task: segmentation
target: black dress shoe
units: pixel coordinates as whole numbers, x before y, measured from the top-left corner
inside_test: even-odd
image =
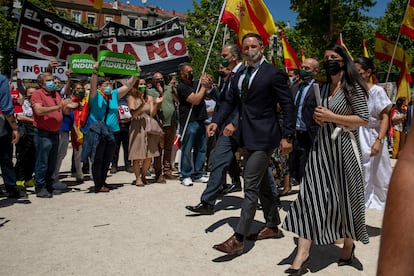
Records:
[[[230,193],[242,191],[241,183],[232,183],[229,187],[227,193]]]
[[[284,271],[286,273],[290,275],[292,275],[299,276],[307,273],[308,272],[309,260],[309,256],[301,265],[298,269],[289,268]]]
[[[340,266],[351,265],[353,261],[355,248],[355,244],[353,244],[353,245],[350,257],[349,259],[344,259],[340,258],[338,261],[338,266]]]
[[[192,212],[197,213],[203,215],[213,215],[214,213],[214,206],[212,205],[207,204],[203,203],[199,203],[198,205],[194,206],[186,206],[185,208]]]

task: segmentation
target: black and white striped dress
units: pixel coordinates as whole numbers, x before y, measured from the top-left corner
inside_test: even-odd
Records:
[[[301,237],[312,241],[316,244],[330,244],[341,238],[350,238],[365,243],[369,242],[365,221],[364,190],[363,174],[361,164],[361,154],[357,130],[342,128],[335,140],[331,136],[339,126],[333,123],[327,123],[319,128],[316,140],[312,148],[305,169],[305,175],[300,185],[300,189],[297,199],[293,202],[282,227],[287,230],[295,233]],[[329,84],[325,84],[321,90],[322,103],[335,113],[343,115],[356,115],[368,121],[368,112],[365,94],[360,86],[356,85],[352,98],[348,102],[342,88],[328,101]]]

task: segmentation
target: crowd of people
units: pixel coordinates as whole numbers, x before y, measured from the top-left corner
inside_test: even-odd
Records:
[[[33,187],[38,198],[52,198],[55,190],[67,189],[66,184],[59,181],[59,171],[71,141],[72,145],[73,175],[78,183],[84,183],[84,174],[91,172],[95,193],[110,193],[110,186],[106,181],[108,173],[116,173],[120,168],[118,161],[121,144],[124,152],[123,161],[125,170],[133,174],[132,184],[144,188],[150,181],[147,177],[152,166],[155,177],[152,182],[163,183],[176,178],[173,145],[177,136],[181,138],[179,169],[181,184],[189,188],[195,182],[207,183],[198,204],[185,206],[189,211],[203,215],[214,215],[217,196],[244,189],[240,219],[232,235],[222,243],[214,245],[214,249],[229,254],[242,254],[245,239],[258,240],[283,237],[278,209],[280,197],[290,194],[293,184],[299,184],[299,193],[287,213],[282,228],[299,236],[296,255],[292,264],[285,272],[291,275],[302,275],[308,271],[311,245],[331,244],[343,238],[343,248],[338,260],[338,266],[353,264],[355,241],[369,243],[365,222],[365,208],[384,209],[392,170],[388,148],[392,141],[392,158],[397,158],[402,150],[412,117],[412,103],[406,104],[406,99],[398,98],[394,107],[383,88],[371,82],[376,70],[371,59],[363,58],[352,59],[339,44],[325,49],[323,62],[327,82],[321,82],[317,79],[321,69],[316,58],[306,58],[299,69],[291,70],[288,74],[266,62],[262,38],[258,34],[250,33],[243,37],[241,50],[237,45],[226,45],[222,48],[218,74],[223,79],[219,86],[215,84],[211,75],[204,73],[195,81],[191,63],[181,63],[178,69],[179,81],[174,73],[168,79],[160,72],[153,72],[148,79],[132,76],[122,84],[98,75],[98,63],[89,79],[72,82],[70,69],[66,71],[68,79],[65,84],[49,72],[41,73],[34,85],[20,85],[18,93],[11,87],[4,76],[0,76],[0,142],[1,168],[6,191],[10,197],[18,198],[26,195],[26,188]],[[264,213],[265,225],[258,233],[249,233],[259,202]],[[49,65],[50,72],[58,64],[53,59]],[[14,144],[16,163],[12,162]],[[227,173],[232,182],[227,184]]]

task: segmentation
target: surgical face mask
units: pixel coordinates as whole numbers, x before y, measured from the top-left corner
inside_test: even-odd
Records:
[[[262,56],[260,50],[260,49],[256,50],[252,50],[247,53],[245,57],[247,61],[251,63],[255,63],[259,61],[260,60]]]
[[[62,85],[59,83],[55,83],[55,91],[60,91],[62,89]]]
[[[138,87],[138,91],[142,92],[140,93],[145,93],[146,89],[146,85],[139,85]]]
[[[307,80],[311,78],[312,76],[312,72],[311,72],[301,69],[299,75],[300,73],[300,78],[303,80]]]
[[[229,63],[230,63],[228,59],[223,57],[221,57],[220,62],[221,65],[223,65],[223,67],[228,67]]]
[[[112,87],[108,86],[105,86],[103,89],[105,94],[108,95],[110,95],[112,91]]]
[[[339,62],[335,60],[328,60],[326,61],[325,61],[323,65],[324,65],[324,69],[326,70],[327,75],[334,75],[338,74],[341,70],[341,67]]]
[[[45,89],[49,92],[51,92],[55,90],[55,85],[54,81],[47,81],[45,84]]]
[[[85,90],[83,89],[79,89],[75,91],[75,93],[79,98],[83,98],[85,95]]]
[[[187,77],[189,81],[193,81],[194,76],[193,73],[188,73]]]

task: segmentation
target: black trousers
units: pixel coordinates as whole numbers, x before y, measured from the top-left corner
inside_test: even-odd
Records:
[[[95,157],[92,164],[92,175],[95,187],[95,191],[98,191],[102,186],[106,184],[107,173],[112,159],[114,154],[115,148],[115,143],[111,142],[101,139],[98,145],[96,150]]]

